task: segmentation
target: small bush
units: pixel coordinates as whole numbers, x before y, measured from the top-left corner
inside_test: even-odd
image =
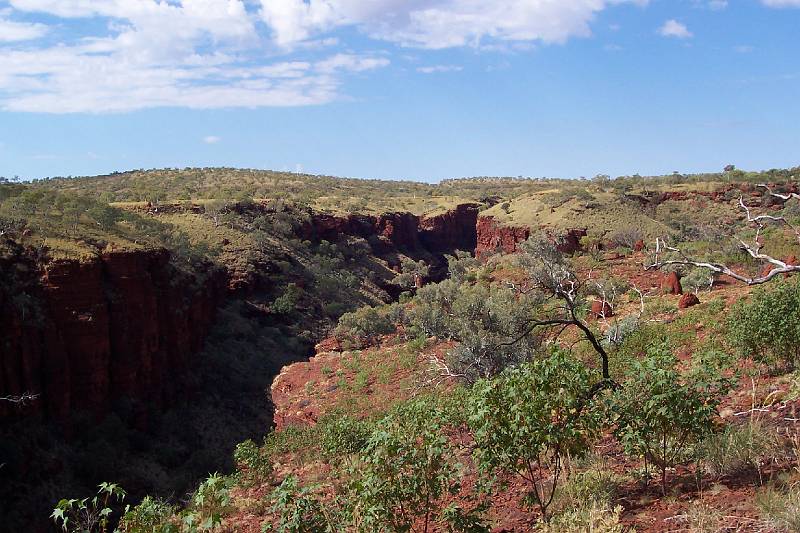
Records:
[[[397,274],[395,278],[392,282],[404,289],[411,290],[418,286],[418,283],[427,278],[430,272],[430,267],[423,260],[417,261],[407,258],[403,258],[401,262],[401,273]]]
[[[276,531],[280,533],[318,533],[338,531],[341,519],[330,502],[323,503],[320,498],[315,492],[315,487],[305,487],[300,485],[298,479],[293,475],[289,475],[271,494],[270,499],[273,503],[271,510],[273,514],[277,516],[277,525],[266,521],[262,526],[262,531]]]
[[[384,309],[380,309],[367,306],[359,309],[353,312],[342,315],[336,328],[333,333],[337,338],[351,342],[356,346],[362,346],[373,343],[382,335],[387,335],[396,331],[396,326],[389,319]]]
[[[700,502],[694,502],[687,510],[685,519],[688,529],[692,533],[718,533],[723,520],[723,515],[720,511]]]
[[[627,452],[644,458],[646,464],[651,463],[657,465],[661,473],[662,492],[667,493],[666,471],[678,462],[685,460],[691,445],[702,440],[713,431],[717,405],[732,386],[733,380],[723,376],[718,357],[702,357],[690,372],[681,372],[678,367],[678,360],[666,343],[650,347],[645,358],[632,363],[623,386],[617,393],[614,407],[617,417],[615,433]]]
[[[430,524],[457,519],[461,523],[478,523],[479,519],[465,520],[469,514],[444,505],[443,496],[460,492],[460,466],[454,461],[455,451],[444,430],[441,416],[428,401],[421,399],[408,402],[377,423],[351,472],[352,476],[349,488],[350,503],[354,509],[353,520],[358,531],[410,531],[417,520]]]
[[[637,242],[644,239],[644,234],[638,227],[632,226],[628,226],[613,233],[610,238],[611,242],[619,246],[631,249],[635,248]]]
[[[286,287],[283,294],[274,300],[271,306],[271,311],[276,314],[281,315],[288,315],[294,312],[303,294],[303,290],[293,283],[289,283]]]
[[[252,440],[249,439],[237,445],[234,454],[234,459],[240,474],[240,479],[248,483],[259,483],[269,478],[272,473],[272,465],[270,459]]]
[[[366,445],[370,434],[370,427],[368,423],[345,416],[337,416],[328,420],[320,421],[321,433],[321,444],[324,455],[330,460],[335,460],[339,458],[346,458],[362,451]]]
[[[577,458],[585,454],[600,428],[602,419],[600,410],[591,397],[592,379],[586,367],[564,351],[555,351],[551,355],[506,371],[494,380],[482,380],[475,385],[473,397],[469,407],[469,423],[473,430],[476,446],[476,461],[481,471],[492,476],[499,474],[518,475],[530,486],[530,493],[524,503],[529,507],[538,507],[546,521],[548,508],[554,499],[567,457]]]
[[[296,452],[314,445],[318,442],[318,433],[317,428],[305,426],[291,425],[279,431],[270,432],[264,440],[263,452],[266,456],[271,458],[288,453]]]
[[[586,470],[575,473],[558,489],[554,505],[555,510],[549,525],[543,531],[562,532],[582,532],[586,531],[612,533],[624,531],[619,523],[622,508],[613,505],[619,491],[623,478],[607,468],[604,462],[599,461]]]
[[[113,511],[111,506],[124,500],[126,492],[116,484],[104,482],[99,485],[97,493],[94,497],[79,499],[64,499],[60,500],[50,516],[59,527],[66,533],[105,533],[108,529],[109,522]]]
[[[540,525],[535,531],[545,533],[623,533],[629,530],[620,523],[623,510],[622,506],[617,506],[613,508],[604,507],[595,503],[590,503],[555,516],[549,523]]]
[[[216,473],[211,475],[204,481],[200,485],[193,495],[188,509],[181,514],[183,531],[190,532],[211,530],[220,525],[223,517],[231,508],[231,499],[229,491],[230,481]]]
[[[730,342],[742,355],[776,368],[782,366],[789,371],[794,370],[800,357],[800,287],[799,283],[789,283],[779,280],[771,285],[768,289],[763,288],[753,293],[749,301],[740,302],[733,308],[728,324]]]
[[[146,496],[140,504],[127,510],[120,523],[118,530],[121,533],[178,533],[179,529],[175,522],[176,509],[172,506],[163,501]]]

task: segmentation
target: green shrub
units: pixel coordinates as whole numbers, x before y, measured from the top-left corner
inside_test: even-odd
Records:
[[[403,258],[401,262],[401,272],[396,276],[392,282],[404,289],[411,290],[417,287],[418,282],[427,278],[430,272],[430,267],[423,260],[415,261],[409,258]]]
[[[270,511],[277,516],[277,523],[274,527],[271,522],[262,523],[262,532],[275,531],[282,533],[333,533],[340,530],[342,518],[337,512],[338,508],[330,502],[322,502],[320,498],[315,491],[315,487],[305,487],[300,485],[295,475],[290,475],[270,494],[270,499],[273,503]]]
[[[78,499],[61,499],[51,514],[51,518],[65,533],[106,533],[113,510],[110,506],[125,499],[126,492],[116,484],[104,482],[100,484],[96,495],[90,498]]]
[[[220,525],[223,517],[231,508],[231,500],[229,490],[230,481],[215,472],[202,482],[194,494],[187,509],[181,515],[183,531],[189,533],[212,530]]]
[[[733,309],[728,322],[729,338],[731,343],[742,355],[774,367],[782,366],[790,371],[795,368],[800,357],[800,284],[780,280],[765,288],[759,289],[753,293],[749,300],[738,303]]]
[[[541,339],[533,334],[523,335],[529,325],[532,313],[537,309],[537,297],[532,295],[519,296],[511,289],[506,287],[464,284],[449,279],[437,284],[427,285],[419,290],[413,307],[408,313],[410,324],[425,335],[458,341],[459,345],[448,354],[448,364],[451,371],[467,382],[495,375],[507,367],[530,359]],[[518,338],[518,343],[508,342]]]
[[[270,307],[272,312],[279,315],[288,315],[294,312],[303,294],[303,290],[293,283],[289,283],[284,290],[283,294],[274,300]]]
[[[263,453],[270,458],[288,453],[297,452],[310,446],[314,446],[318,441],[318,431],[316,427],[295,425],[290,425],[279,431],[272,431],[264,439]]]
[[[695,293],[699,293],[702,290],[709,290],[712,288],[714,280],[714,274],[708,270],[703,268],[693,268],[688,273],[681,277],[681,284],[684,289],[687,289]]]
[[[272,465],[269,456],[262,451],[252,440],[249,439],[236,446],[234,453],[234,458],[241,480],[247,483],[259,483],[269,478],[272,473]]]
[[[428,531],[434,522],[440,522],[459,517],[461,522],[469,514],[444,505],[441,499],[447,494],[457,494],[460,489],[460,465],[454,462],[455,451],[444,430],[439,413],[426,400],[413,400],[398,408],[378,422],[351,471],[351,480],[349,488],[349,503],[352,508],[353,524],[358,531],[410,531],[414,523],[419,520],[425,524],[424,531]]]
[[[340,458],[347,458],[362,451],[365,447],[370,434],[370,424],[347,416],[336,416],[329,419],[320,421],[321,433],[321,445],[323,453],[329,460],[336,460]]]
[[[610,508],[620,489],[623,479],[606,466],[602,461],[587,470],[576,472],[560,486],[557,492],[554,504],[560,511],[565,511],[591,505]]]
[[[469,423],[473,430],[476,444],[476,462],[483,473],[493,475],[502,473],[519,476],[530,485],[530,495],[524,502],[528,506],[537,505],[546,520],[548,507],[553,501],[566,458],[584,456],[601,427],[602,415],[591,397],[592,376],[585,366],[563,351],[554,351],[552,355],[506,371],[494,380],[482,380],[475,385],[470,408]],[[547,480],[553,478],[548,487]]]
[[[179,529],[175,522],[176,509],[172,506],[161,500],[146,496],[139,505],[126,510],[117,531],[121,533],[178,533]]]
[[[446,256],[448,263],[448,273],[449,277],[458,283],[469,282],[473,282],[477,277],[477,270],[480,264],[478,260],[472,256],[469,252],[457,251],[454,256]]]
[[[620,523],[623,510],[622,505],[611,508],[591,502],[557,515],[548,523],[539,525],[535,531],[543,533],[623,533],[629,530]]]
[[[365,306],[353,312],[342,315],[336,328],[333,335],[342,340],[347,340],[358,346],[374,343],[381,335],[387,335],[396,331],[396,326],[391,322],[387,316],[386,309],[381,309],[373,307]]]
[[[678,368],[679,360],[670,352],[667,343],[653,345],[642,360],[632,362],[623,385],[616,395],[614,406],[616,417],[615,432],[627,453],[645,458],[645,469],[650,462],[660,468],[662,492],[666,493],[666,470],[686,458],[690,446],[700,441],[711,433],[714,427],[713,420],[717,413],[716,409],[723,396],[729,391],[733,383],[732,379],[724,377],[717,358],[708,357],[699,359],[697,363],[689,372],[683,373]]]

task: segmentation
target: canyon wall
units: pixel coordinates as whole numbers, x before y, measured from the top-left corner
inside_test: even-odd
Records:
[[[229,292],[229,276],[222,269],[206,265],[204,272],[188,273],[173,266],[168,250],[112,251],[84,261],[72,260],[43,261],[9,241],[8,246],[17,251],[0,260],[5,289],[0,291],[0,396],[14,396],[29,392],[40,396],[25,406],[0,401],[0,420],[33,415],[56,421],[66,421],[72,412],[83,411],[100,418],[121,405],[137,425],[146,425],[146,408],[167,406],[188,395],[187,377],[193,355],[200,350],[214,320],[215,311]],[[499,250],[510,254],[531,235],[529,228],[502,226],[490,217],[479,217],[479,204],[462,204],[447,212],[427,218],[407,213],[338,216],[316,212],[298,231],[299,238],[337,242],[345,235],[366,238],[377,255],[387,254],[387,258],[399,251],[427,261],[447,275],[443,255],[459,250],[473,251],[480,257]],[[565,252],[579,248],[580,230],[573,230],[560,239]]]
[[[137,424],[146,424],[146,405],[165,406],[186,394],[184,379],[193,354],[199,350],[212,324],[217,307],[224,297],[227,283],[225,273],[209,266],[205,273],[191,274],[177,270],[170,262],[170,253],[165,250],[110,252],[87,261],[57,260],[41,264],[20,248],[16,254],[0,262],[0,268],[5,280],[16,280],[11,289],[0,294],[0,396],[34,392],[40,396],[23,408],[0,401],[0,418],[37,415],[65,422],[71,412],[85,411],[100,419],[120,402],[125,402]]]
[[[478,218],[476,232],[476,244],[475,253],[476,257],[485,257],[495,252],[512,253],[516,252],[519,245],[527,240],[531,235],[531,228],[524,226],[512,226],[499,224],[492,216]],[[571,254],[581,250],[581,239],[587,235],[587,230],[583,228],[569,229],[559,234],[554,234],[545,228],[541,228],[556,244],[558,250],[564,253]]]
[[[477,244],[476,226],[478,221],[479,204],[460,204],[453,209],[441,214],[427,217],[421,217],[408,213],[400,212],[371,215],[352,214],[341,216],[325,213],[315,213],[299,228],[297,233],[300,238],[315,241],[324,240],[335,242],[346,236],[353,236],[368,239],[374,250],[378,254],[401,250],[412,255],[416,253],[427,253],[437,255],[452,253],[456,250],[474,251]]]

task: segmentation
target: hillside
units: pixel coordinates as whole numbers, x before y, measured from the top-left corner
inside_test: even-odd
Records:
[[[0,185],[0,334],[0,397],[37,396],[24,404],[0,403],[1,510],[11,528],[47,531],[49,512],[59,498],[89,494],[100,481],[119,482],[137,504],[146,493],[165,499],[126,518],[131,532],[148,512],[163,526],[203,518],[225,531],[261,531],[264,523],[289,531],[291,521],[336,529],[480,530],[525,531],[546,526],[525,482],[490,459],[508,451],[484,453],[475,405],[492,382],[501,402],[503,368],[548,364],[547,351],[559,346],[565,364],[592,385],[608,380],[575,320],[603,342],[615,386],[602,394],[602,403],[622,402],[637,364],[659,364],[652,352],[660,345],[677,358],[672,366],[656,369],[683,382],[702,366],[718,395],[702,397],[708,416],[681,440],[680,456],[662,460],[664,480],[650,476],[653,459],[616,430],[598,402],[597,425],[581,429],[553,509],[554,531],[582,530],[591,519],[598,531],[781,530],[779,505],[796,505],[797,373],[753,353],[728,317],[744,313],[740,300],[767,298],[735,280],[686,266],[644,271],[659,237],[695,257],[732,266],[739,273],[757,276],[764,266],[742,251],[736,239],[755,240],[773,257],[792,265],[800,254],[797,237],[787,228],[771,224],[756,234],[741,206],[795,223],[800,217],[797,200],[780,201],[756,184],[770,183],[783,192],[797,192],[796,169],[683,176],[599,178],[589,181],[476,178],[429,184],[348,179],[236,169],[169,169]],[[438,453],[434,495],[414,509],[432,509],[429,514],[394,514],[383,493],[365,491],[360,479],[384,480],[396,466],[414,481],[413,465],[392,462],[392,455]],[[536,280],[563,270],[578,281],[570,327],[534,333],[527,324],[562,311]],[[763,294],[791,294],[796,282],[776,276]],[[769,356],[782,360],[795,345],[793,336]],[[398,486],[397,499],[410,498],[420,487]],[[792,318],[799,309],[789,301],[776,311]],[[489,471],[501,484],[482,492]],[[209,471],[230,474],[200,485]],[[553,385],[524,374],[538,389]],[[752,335],[790,335],[789,329]]]

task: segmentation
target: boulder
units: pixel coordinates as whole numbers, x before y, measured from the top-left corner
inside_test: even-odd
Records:
[[[664,279],[662,283],[662,289],[665,294],[679,295],[683,293],[682,287],[680,282],[680,278],[677,272],[670,272]]]
[[[693,306],[698,305],[700,302],[699,298],[693,293],[686,293],[681,297],[678,305],[679,309],[686,309]]]
[[[643,250],[645,246],[644,240],[640,239],[634,244],[634,251],[639,252]]]

